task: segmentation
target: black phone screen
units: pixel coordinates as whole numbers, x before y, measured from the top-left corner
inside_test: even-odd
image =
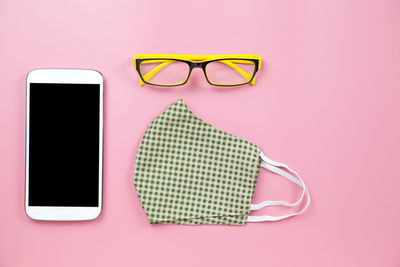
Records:
[[[97,207],[99,203],[99,187],[100,103],[100,84],[64,84],[30,83],[29,120],[29,151],[29,190],[29,206]]]

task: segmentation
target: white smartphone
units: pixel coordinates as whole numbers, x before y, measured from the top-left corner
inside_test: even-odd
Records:
[[[37,69],[30,72],[27,76],[26,117],[26,171],[25,204],[26,214],[31,218],[37,220],[60,220],[64,221],[87,220],[95,219],[100,215],[102,208],[103,139],[103,76],[95,70],[73,69]]]

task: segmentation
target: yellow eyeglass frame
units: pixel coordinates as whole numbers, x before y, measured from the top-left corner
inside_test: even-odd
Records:
[[[255,85],[255,76],[257,72],[261,67],[261,57],[258,55],[236,54],[226,55],[188,55],[166,54],[138,54],[133,57],[133,64],[138,73],[140,78],[139,82],[141,87],[142,85],[147,84],[158,86],[168,86],[166,87],[184,85],[188,81],[192,71],[195,68],[200,68],[202,69],[208,83],[217,86],[237,86],[247,84]],[[207,64],[215,61],[221,62],[230,67],[243,77],[246,81],[241,83],[229,84],[223,84],[215,83],[209,80],[206,69]],[[151,78],[168,65],[177,61],[187,63],[189,67],[188,75],[183,82],[170,84],[159,84],[150,82]],[[142,74],[140,67],[141,64],[145,64],[148,63],[161,63],[146,74]],[[238,66],[237,64],[254,64],[254,69],[253,73],[249,73]]]

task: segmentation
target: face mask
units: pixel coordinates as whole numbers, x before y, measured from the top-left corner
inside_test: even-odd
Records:
[[[178,100],[164,112],[153,120],[143,138],[137,153],[134,174],[135,178],[134,183],[138,196],[150,223],[155,224],[219,224],[240,225],[249,222],[275,221],[291,217],[300,214],[308,207],[310,200],[308,190],[299,175],[284,164],[273,161],[266,157],[260,148],[250,142],[219,130],[196,117],[189,109],[182,100]],[[264,168],[284,177],[303,188],[302,194],[298,201],[291,203],[283,201],[266,201],[256,204],[251,203],[260,167]],[[295,207],[301,204],[306,197],[306,203],[300,211],[280,216],[249,216],[250,211],[270,206],[278,206]]]

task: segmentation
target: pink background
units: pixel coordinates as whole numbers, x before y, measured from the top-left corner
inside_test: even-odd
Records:
[[[273,1],[257,0],[223,1],[209,0],[195,1],[129,0],[9,1],[1,0],[0,8],[0,266],[309,266],[400,266],[400,182],[398,173],[400,140],[400,2],[392,0],[372,1]],[[221,129],[249,140],[260,146],[272,159],[285,162],[301,173],[309,187],[312,197],[310,209],[300,216],[276,223],[251,223],[244,226],[203,226],[149,225],[133,188],[133,172],[135,156],[141,138],[150,121],[178,98],[182,98],[199,117]],[[40,67],[68,67],[97,69],[103,73],[105,80],[105,128],[104,211],[98,220],[87,222],[41,222],[29,220],[24,211],[25,78],[28,71]],[[219,88],[208,85],[200,71],[195,70],[188,85],[174,88],[139,87],[137,74],[130,63],[134,53],[175,53],[186,54],[259,53],[263,58],[263,66],[257,77],[257,85],[234,88]],[[264,170],[260,175],[256,190],[255,201],[270,199],[294,200],[300,192],[296,186]],[[261,214],[281,214],[288,211],[269,209]]]

